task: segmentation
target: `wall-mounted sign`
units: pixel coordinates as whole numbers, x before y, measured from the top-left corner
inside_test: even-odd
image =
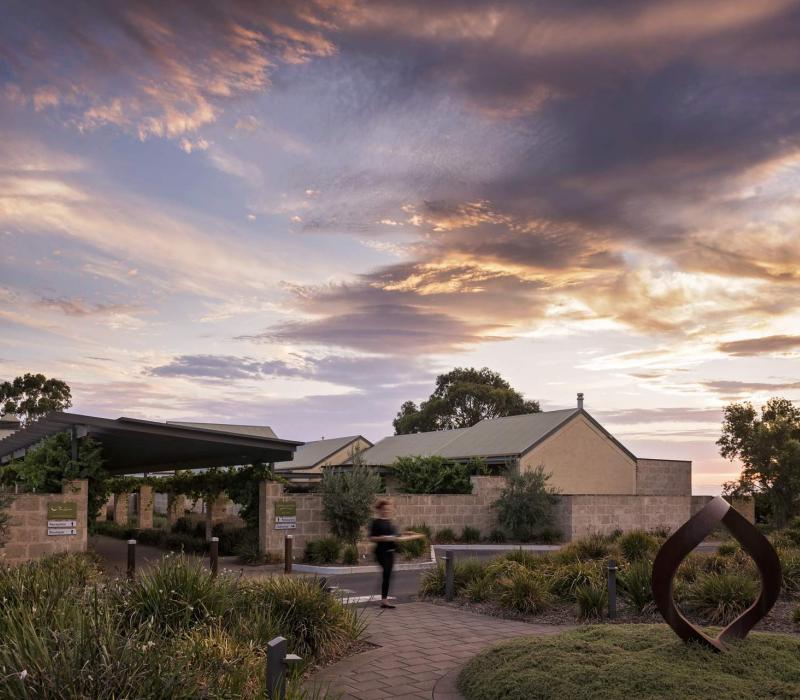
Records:
[[[77,528],[48,528],[48,532],[46,533],[50,536],[60,536],[77,535]]]
[[[275,505],[275,524],[274,529],[279,530],[292,529],[296,529],[296,518],[297,506],[295,501],[278,501]]]
[[[77,520],[48,520],[47,523],[48,528],[73,528],[77,527]]]
[[[53,520],[75,520],[77,517],[77,502],[54,502],[48,503],[47,510],[47,517],[48,521]]]

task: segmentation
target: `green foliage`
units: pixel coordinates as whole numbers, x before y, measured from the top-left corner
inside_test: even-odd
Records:
[[[10,516],[8,510],[11,504],[11,497],[0,492],[0,549],[4,546],[5,537],[7,532]]]
[[[639,613],[652,608],[653,600],[651,584],[652,568],[651,562],[645,559],[639,559],[620,569],[618,573],[618,580],[621,593],[625,600]]]
[[[299,653],[309,666],[341,655],[364,630],[357,613],[323,591],[316,580],[285,577],[260,580],[213,577],[199,563],[171,557],[133,580],[103,580],[97,566],[84,555],[59,555],[14,568],[0,568],[0,698],[193,698],[254,700],[265,697],[265,649],[267,641],[280,634],[287,637],[290,652]],[[298,681],[292,680],[286,697],[296,700],[304,696]]]
[[[400,491],[405,493],[422,494],[467,494],[472,492],[472,484],[470,480],[470,468],[466,465],[437,456],[411,456],[398,458],[391,466],[392,471],[398,481]]]
[[[505,543],[507,539],[505,533],[501,530],[497,528],[491,530],[487,538],[488,542],[493,543],[500,544]]]
[[[783,586],[783,592],[794,597],[800,595],[800,550],[796,549],[778,549],[781,567]]]
[[[501,607],[513,610],[528,615],[536,615],[549,607],[552,599],[545,579],[537,573],[518,565],[518,568],[503,576],[497,578],[494,585],[494,596]]]
[[[62,380],[46,378],[43,374],[35,374],[27,373],[10,381],[0,382],[0,415],[10,414],[18,416],[24,424],[54,411],[63,411],[71,406],[71,394],[70,387]]]
[[[514,539],[525,541],[533,539],[538,532],[552,525],[552,507],[557,501],[556,491],[547,485],[550,476],[541,465],[534,470],[521,474],[513,474],[508,477],[507,483],[498,500],[492,504],[499,526],[510,533]]]
[[[548,561],[545,556],[538,554],[534,552],[520,549],[521,550],[513,550],[504,554],[502,558],[507,560],[516,562],[530,569],[536,569],[540,568]]]
[[[455,532],[450,528],[443,528],[436,532],[434,539],[435,542],[441,544],[447,544],[456,542],[457,538]]]
[[[800,641],[796,636],[752,633],[745,640],[733,643],[728,653],[720,654],[682,643],[666,625],[593,625],[553,635],[535,635],[504,642],[482,652],[467,663],[459,678],[458,688],[467,700],[607,700],[625,698],[640,700],[729,698],[733,700],[748,700],[754,698],[800,698],[800,677],[797,671]]]
[[[685,602],[692,611],[700,616],[710,624],[728,624],[755,601],[758,593],[758,585],[751,577],[737,573],[727,572],[723,573],[710,573],[700,576],[688,589]]]
[[[166,548],[176,552],[191,553],[204,553],[209,545],[205,538],[182,534],[172,533],[167,533],[163,539],[163,544]]]
[[[328,536],[316,540],[312,540],[307,543],[305,553],[305,560],[313,564],[321,565],[330,564],[338,561],[342,546],[340,541],[337,537]]]
[[[583,620],[590,619],[601,619],[608,602],[608,593],[606,588],[601,585],[581,585],[575,592],[575,597],[578,609],[578,617]]]
[[[428,540],[424,537],[420,538],[397,542],[397,551],[405,557],[409,559],[416,559],[422,557],[428,551],[429,545]]]
[[[435,389],[428,399],[417,406],[412,400],[403,403],[393,423],[396,434],[402,434],[469,427],[484,419],[540,412],[539,402],[525,400],[521,393],[513,389],[499,374],[488,369],[456,368],[449,372],[437,377]]]
[[[37,447],[27,452],[23,460],[13,463],[12,468],[15,473],[15,478],[29,488],[48,493],[60,493],[65,482],[81,479],[88,479],[88,505],[89,513],[96,514],[109,497],[108,474],[104,467],[101,444],[90,437],[81,438],[78,442],[78,458],[74,463],[71,457],[71,436],[66,433],[60,433],[47,438]]]
[[[476,603],[482,603],[488,601],[494,593],[494,579],[488,575],[474,577],[463,589],[462,595],[471,602]]]
[[[573,541],[560,549],[557,556],[561,561],[566,561],[577,558],[583,560],[604,559],[612,555],[617,553],[615,543],[607,536],[595,533]]]
[[[486,564],[480,560],[474,559],[457,559],[454,564],[454,591],[457,596],[475,579],[483,576],[486,569]],[[428,570],[423,574],[420,585],[420,596],[443,596],[445,592],[445,583],[444,564],[440,561],[436,568]]]
[[[460,542],[470,544],[479,543],[481,539],[480,531],[476,528],[468,526],[464,526],[460,538],[459,537]]]
[[[326,469],[322,478],[321,487],[323,514],[335,536],[349,543],[355,544],[359,536],[362,527],[366,525],[370,518],[371,511],[375,498],[381,487],[381,479],[375,471],[363,466],[355,466],[352,470]]]
[[[648,558],[656,551],[658,546],[655,538],[642,530],[631,530],[620,537],[617,544],[628,561],[634,561]]]
[[[555,595],[564,600],[575,600],[578,589],[585,586],[601,586],[604,580],[604,568],[602,562],[581,560],[575,559],[568,563],[563,564],[554,569],[549,578],[549,590]]]
[[[554,544],[560,541],[562,536],[560,531],[553,527],[544,527],[536,534],[535,539],[538,544]]]
[[[725,542],[720,544],[717,550],[718,555],[726,557],[736,555],[742,548],[736,542]]]
[[[760,417],[750,402],[734,403],[725,407],[722,434],[717,442],[722,456],[732,460],[737,459],[743,463],[743,470],[739,481],[726,485],[728,493],[738,495],[759,492],[769,495],[773,524],[781,527],[796,513],[800,491],[800,408],[787,399],[772,398],[762,407]]]
[[[426,539],[430,542],[433,534],[431,528],[425,523],[420,523],[409,528],[408,527],[409,531],[416,532],[424,535]]]
[[[358,565],[359,561],[359,554],[356,545],[348,544],[343,551],[342,559],[342,563],[347,566],[354,566]]]
[[[271,563],[272,557],[260,551],[258,532],[257,530],[248,530],[246,536],[234,547],[234,554],[238,557],[240,562],[247,565],[258,565]]]
[[[796,623],[800,623],[800,604],[797,604],[793,610],[792,617],[792,621]]]

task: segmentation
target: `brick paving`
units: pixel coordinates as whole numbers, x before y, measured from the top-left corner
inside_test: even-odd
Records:
[[[560,633],[566,626],[529,624],[481,615],[450,607],[417,602],[398,605],[397,609],[383,611],[373,606],[364,611],[368,619],[367,640],[381,647],[348,658],[323,670],[310,679],[309,685],[329,688],[334,694],[341,693],[341,700],[377,700],[392,698],[455,700],[459,697],[454,687],[455,670],[484,648],[500,640],[530,635]]]

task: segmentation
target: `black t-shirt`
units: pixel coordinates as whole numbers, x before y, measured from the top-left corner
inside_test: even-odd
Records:
[[[379,537],[383,536],[396,535],[397,533],[390,520],[381,518],[377,518],[372,521],[369,533],[370,537]],[[391,552],[395,551],[395,542],[391,541],[376,542],[376,553]]]

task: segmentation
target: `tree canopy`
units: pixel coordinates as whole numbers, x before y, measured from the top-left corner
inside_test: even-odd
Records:
[[[396,434],[403,434],[469,427],[484,419],[539,412],[540,408],[538,401],[528,400],[497,373],[487,368],[456,368],[437,377],[434,392],[418,406],[412,400],[403,403],[393,423]]]
[[[720,447],[720,454],[730,460],[739,459],[742,463],[743,469],[739,480],[726,485],[726,492],[738,494],[761,492],[769,497],[775,525],[781,526],[797,512],[800,489],[800,409],[789,400],[775,397],[770,399],[761,409],[760,417],[750,402],[729,404],[724,410],[722,433],[716,444]]]
[[[0,415],[11,414],[18,416],[24,424],[53,411],[65,410],[71,406],[71,390],[67,383],[59,379],[49,378],[42,374],[27,373],[12,380],[0,383]]]

